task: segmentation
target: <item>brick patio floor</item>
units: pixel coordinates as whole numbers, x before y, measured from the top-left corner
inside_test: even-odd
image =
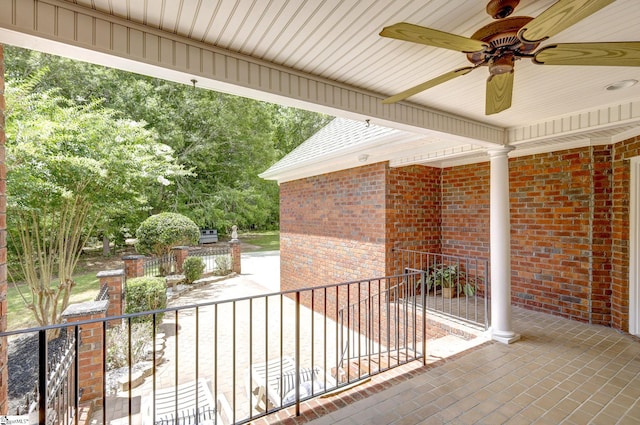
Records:
[[[511,345],[490,342],[425,367],[418,361],[374,377],[369,383],[332,397],[321,398],[305,403],[301,408],[302,416],[296,417],[292,408],[254,422],[258,424],[294,424],[307,423],[311,425],[394,424],[576,424],[640,424],[640,342],[635,338],[601,326],[594,326],[514,307],[514,329],[522,334],[522,340]]]

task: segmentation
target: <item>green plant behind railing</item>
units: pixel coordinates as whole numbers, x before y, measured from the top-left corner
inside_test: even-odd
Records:
[[[441,263],[430,266],[426,271],[426,287],[428,292],[439,288],[456,288],[458,294],[463,293],[467,296],[474,296],[476,291],[475,279],[467,277],[465,272],[460,270],[458,264],[454,264],[448,265]],[[417,282],[421,285],[421,280]]]
[[[187,257],[183,263],[183,272],[185,276],[186,283],[190,284],[197,280],[201,278],[205,269],[205,263],[201,257]]]
[[[167,304],[166,285],[164,278],[154,277],[138,277],[127,280],[127,285],[125,294],[126,298],[126,314],[143,312],[166,308]],[[142,322],[152,320],[152,316],[140,316],[133,319],[134,322]],[[162,313],[156,315],[159,322],[162,318]]]

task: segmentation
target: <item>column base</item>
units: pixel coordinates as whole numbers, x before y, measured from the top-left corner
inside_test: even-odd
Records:
[[[491,339],[495,341],[500,342],[504,344],[510,344],[516,342],[520,340],[521,336],[522,335],[513,333],[507,334],[505,334],[491,333]]]

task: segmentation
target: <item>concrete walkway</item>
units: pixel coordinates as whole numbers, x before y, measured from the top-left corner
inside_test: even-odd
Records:
[[[286,356],[300,359],[301,368],[324,364],[327,371],[334,367],[338,357],[336,346],[338,327],[333,321],[305,307],[300,307],[300,336],[298,353],[296,349],[296,303],[290,298],[279,294],[279,252],[243,254],[242,274],[183,293],[170,301],[169,307],[188,307],[175,312],[166,312],[159,330],[166,335],[163,362],[157,366],[154,376],[145,378],[144,383],[130,391],[122,391],[106,399],[107,422],[113,425],[148,425],[149,421],[153,390],[169,388],[201,379],[206,380],[215,398],[222,396],[229,402],[234,420],[239,421],[260,414],[261,410],[255,409],[256,402],[250,394],[251,383],[248,372],[251,365]]]
[[[238,418],[249,414],[249,405],[244,376],[233,372],[248,369],[247,341],[234,341],[234,335],[248,335],[250,324],[247,302],[222,304],[218,307],[211,306],[182,310],[177,313],[166,313],[159,330],[166,335],[163,362],[157,366],[155,377],[156,389],[166,388],[192,381],[198,377],[207,380],[214,393],[223,393],[232,401],[234,392],[237,400],[244,400],[243,406],[236,406]],[[242,257],[242,271],[240,275],[197,288],[169,301],[169,307],[188,306],[278,292],[280,279],[279,251],[244,253]],[[134,425],[145,424],[155,379],[148,377],[142,385],[131,390],[119,392],[106,398],[106,420],[112,425],[129,424]],[[256,317],[264,314],[264,306],[251,306]],[[102,423],[102,410],[94,415],[93,425]],[[279,299],[273,301],[269,309],[275,311],[276,302],[281,303]],[[235,366],[231,363],[236,357],[240,358]],[[218,374],[212,376],[212,370],[220,370]],[[253,344],[265,343],[254,339]],[[237,350],[236,356],[232,354],[231,349]],[[129,400],[131,400],[131,411],[129,411]],[[256,318],[256,328],[260,320]],[[255,361],[262,360],[257,355]],[[215,342],[213,335],[218,335]]]

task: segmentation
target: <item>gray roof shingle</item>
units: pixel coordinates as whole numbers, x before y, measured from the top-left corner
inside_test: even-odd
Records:
[[[361,121],[357,121],[341,118],[335,118],[328,124],[260,175],[264,177],[273,177],[290,169],[298,168],[306,164],[316,163],[327,159],[339,154],[344,151],[363,145],[372,144],[379,140],[410,133],[378,126]]]

